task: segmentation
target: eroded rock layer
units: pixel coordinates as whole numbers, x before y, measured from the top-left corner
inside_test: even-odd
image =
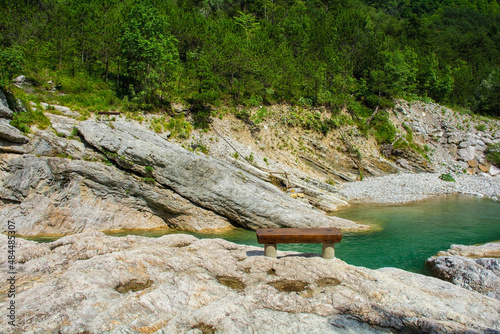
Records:
[[[178,194],[202,207],[213,211],[243,226],[253,229],[260,227],[336,227],[347,230],[365,229],[366,227],[341,218],[327,216],[307,204],[294,200],[273,185],[262,180],[232,165],[217,159],[192,153],[137,125],[129,122],[115,122],[111,125],[90,121],[80,123],[78,130],[88,143],[105,154],[121,167],[135,172],[146,177],[154,178],[157,182],[173,190]]]

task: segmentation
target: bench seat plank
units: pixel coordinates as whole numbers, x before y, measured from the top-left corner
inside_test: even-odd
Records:
[[[98,115],[119,115],[122,113],[120,112],[104,111],[98,111],[98,113],[97,111]]]
[[[342,233],[337,228],[281,228],[275,229],[261,228],[256,230],[258,243],[263,244],[297,243],[339,243],[342,239]]]

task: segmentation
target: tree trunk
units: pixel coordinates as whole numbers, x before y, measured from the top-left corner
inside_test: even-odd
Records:
[[[378,112],[379,108],[379,106],[377,105],[374,111],[370,117],[367,121],[366,124],[369,125]]]
[[[369,125],[378,112],[379,108],[380,101],[381,97],[381,93],[379,90],[378,102],[376,107],[374,111],[370,117],[367,121],[366,124]]]
[[[105,65],[106,69],[105,76],[105,81],[108,82],[109,65],[108,53],[106,49],[105,56]]]
[[[117,89],[120,85],[120,60],[118,57],[118,62],[117,77]]]

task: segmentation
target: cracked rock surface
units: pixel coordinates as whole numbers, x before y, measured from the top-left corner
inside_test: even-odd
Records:
[[[492,333],[500,330],[500,301],[438,279],[391,268],[373,270],[349,265],[338,259],[328,260],[312,255],[306,256],[291,252],[278,252],[278,258],[263,257],[261,248],[239,245],[219,239],[199,239],[186,235],[167,235],[157,239],[133,236],[119,238],[107,236],[96,231],[64,237],[47,245],[18,239],[17,328],[8,326],[6,317],[0,317],[0,332],[5,333],[26,332],[35,333],[59,332],[64,333],[171,333],[175,332],[198,333],[214,332],[229,333],[372,333],[392,331],[443,333]],[[0,308],[6,309],[6,285],[2,285]],[[3,261],[0,279],[6,280],[6,263]],[[0,235],[1,245],[7,245],[6,236]]]

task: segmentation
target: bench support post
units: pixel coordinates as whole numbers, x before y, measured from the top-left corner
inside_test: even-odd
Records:
[[[276,258],[277,256],[277,245],[275,244],[265,244],[265,256],[270,257]]]
[[[335,255],[334,243],[323,243],[322,246],[322,257],[326,259],[332,259],[336,256]]]

